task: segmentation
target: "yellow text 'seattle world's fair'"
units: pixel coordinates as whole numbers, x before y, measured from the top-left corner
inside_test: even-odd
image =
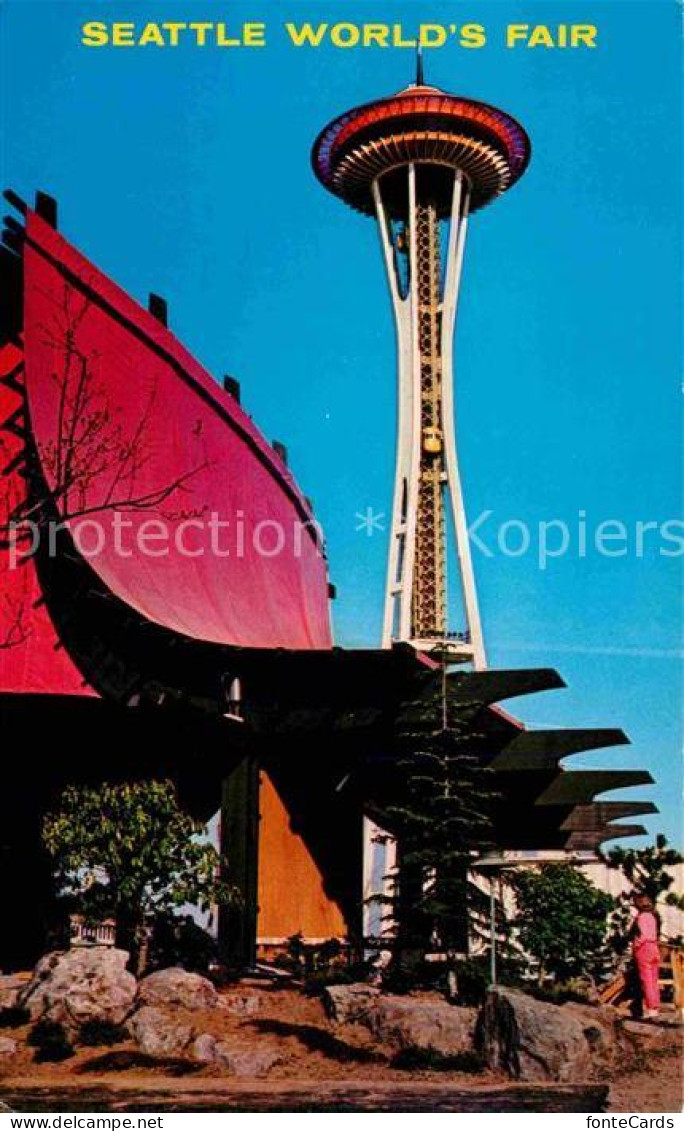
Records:
[[[408,29],[400,23],[318,22],[286,22],[272,27],[262,20],[233,24],[223,21],[159,21],[147,22],[90,20],[83,23],[80,28],[81,42],[84,47],[145,47],[262,48],[267,46],[271,37],[284,37],[293,47],[314,48],[329,46],[340,49],[367,48],[398,48],[415,49],[419,44],[428,50],[453,45],[467,49],[480,49],[491,43],[502,44],[507,48],[577,49],[598,47],[598,26],[587,23],[536,24],[520,22],[491,27],[478,23],[422,23],[416,28]]]

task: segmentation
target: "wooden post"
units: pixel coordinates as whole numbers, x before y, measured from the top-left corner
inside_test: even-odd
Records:
[[[672,969],[674,1005],[676,1011],[680,1012],[684,1011],[684,948],[680,947],[671,946],[670,951],[670,958]]]
[[[238,764],[224,782],[221,812],[221,851],[227,860],[226,881],[238,889],[241,902],[221,908],[219,918],[219,939],[224,960],[229,967],[242,969],[253,966],[256,961],[258,852],[258,823],[259,773],[256,757],[247,754]]]

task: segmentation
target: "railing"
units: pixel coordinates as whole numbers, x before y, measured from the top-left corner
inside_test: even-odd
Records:
[[[116,922],[112,919],[91,923],[85,922],[81,916],[74,915],[70,917],[70,946],[104,946],[111,947],[115,946]]]

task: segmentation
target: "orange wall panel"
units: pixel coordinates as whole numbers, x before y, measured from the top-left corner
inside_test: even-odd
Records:
[[[263,771],[260,776],[259,803],[260,807],[257,934],[259,941],[285,939],[299,933],[307,939],[322,939],[347,936],[348,929],[339,905],[325,894],[323,878],[302,837],[293,831],[287,810],[270,777]]]

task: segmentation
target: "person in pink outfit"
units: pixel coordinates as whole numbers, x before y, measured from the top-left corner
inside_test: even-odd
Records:
[[[660,918],[651,899],[644,894],[636,894],[633,899],[636,915],[631,928],[632,950],[639,978],[643,1005],[643,1018],[648,1019],[657,1019],[660,1003],[659,977],[660,955],[659,944]]]

